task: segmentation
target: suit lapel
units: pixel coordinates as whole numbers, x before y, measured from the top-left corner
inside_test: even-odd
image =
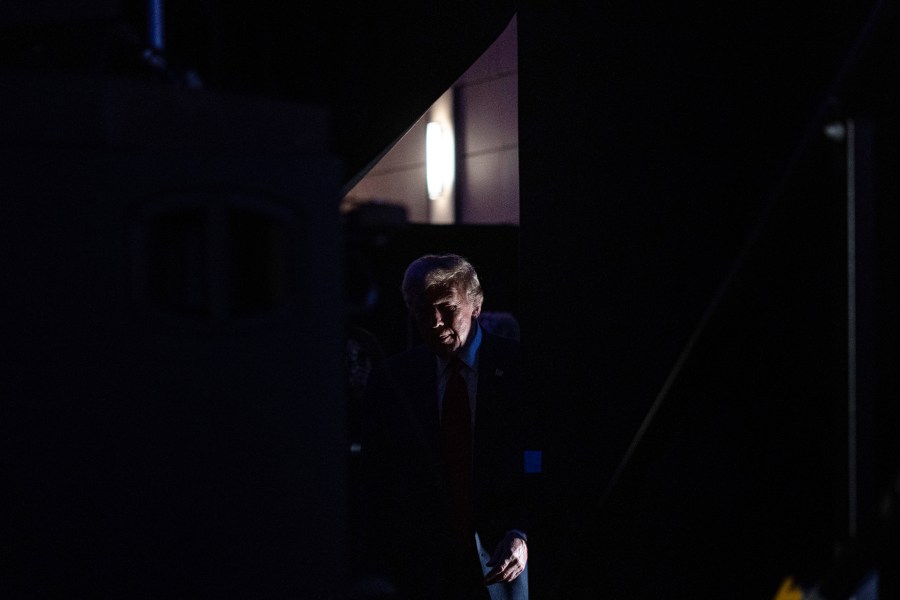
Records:
[[[504,385],[507,371],[490,334],[485,332],[483,336],[479,359],[477,402],[478,406],[476,410],[480,412],[483,399],[485,406],[489,408],[493,397],[498,387]],[[476,412],[476,421],[478,416]]]
[[[440,456],[439,437],[440,428],[438,411],[436,371],[434,355],[425,347],[418,347],[408,355],[408,363],[402,368],[415,375],[406,379],[404,394],[405,411],[409,416],[415,434],[420,443],[432,453],[436,459]]]

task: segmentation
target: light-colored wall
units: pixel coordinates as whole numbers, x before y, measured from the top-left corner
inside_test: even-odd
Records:
[[[419,119],[346,195],[340,209],[345,212],[364,202],[387,202],[404,206],[410,223],[445,223],[454,221],[452,206],[445,206],[442,200],[429,200],[425,180],[425,125],[437,114],[453,110],[456,141],[456,179],[452,198],[446,198],[447,202],[456,201],[458,224],[519,224],[517,31],[515,16],[501,35],[431,108]]]

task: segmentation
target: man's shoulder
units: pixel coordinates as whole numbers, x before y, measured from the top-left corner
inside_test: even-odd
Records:
[[[405,350],[386,356],[377,367],[373,368],[369,376],[366,387],[366,395],[369,399],[391,397],[400,390],[419,385],[424,381],[428,373],[433,373],[434,369],[429,369],[429,360],[433,360],[433,355],[424,348],[417,347]]]
[[[486,351],[513,355],[518,356],[521,351],[521,343],[516,339],[505,337],[485,331],[484,330],[482,341],[482,349]]]
[[[407,373],[411,370],[415,371],[427,367],[434,358],[434,354],[424,345],[419,345],[395,353],[387,356],[381,363],[379,370],[385,373],[392,373],[396,374]]]

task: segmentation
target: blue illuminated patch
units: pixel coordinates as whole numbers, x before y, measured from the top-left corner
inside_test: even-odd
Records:
[[[542,473],[542,451],[538,450],[527,450],[523,452],[524,464],[524,473],[529,474],[538,473]]]

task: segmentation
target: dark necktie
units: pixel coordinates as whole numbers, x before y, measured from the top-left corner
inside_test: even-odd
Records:
[[[441,423],[446,461],[456,527],[459,533],[467,537],[472,530],[472,432],[471,413],[467,388],[465,380],[460,372],[463,364],[458,358],[453,358],[449,366],[450,374],[443,400]]]

